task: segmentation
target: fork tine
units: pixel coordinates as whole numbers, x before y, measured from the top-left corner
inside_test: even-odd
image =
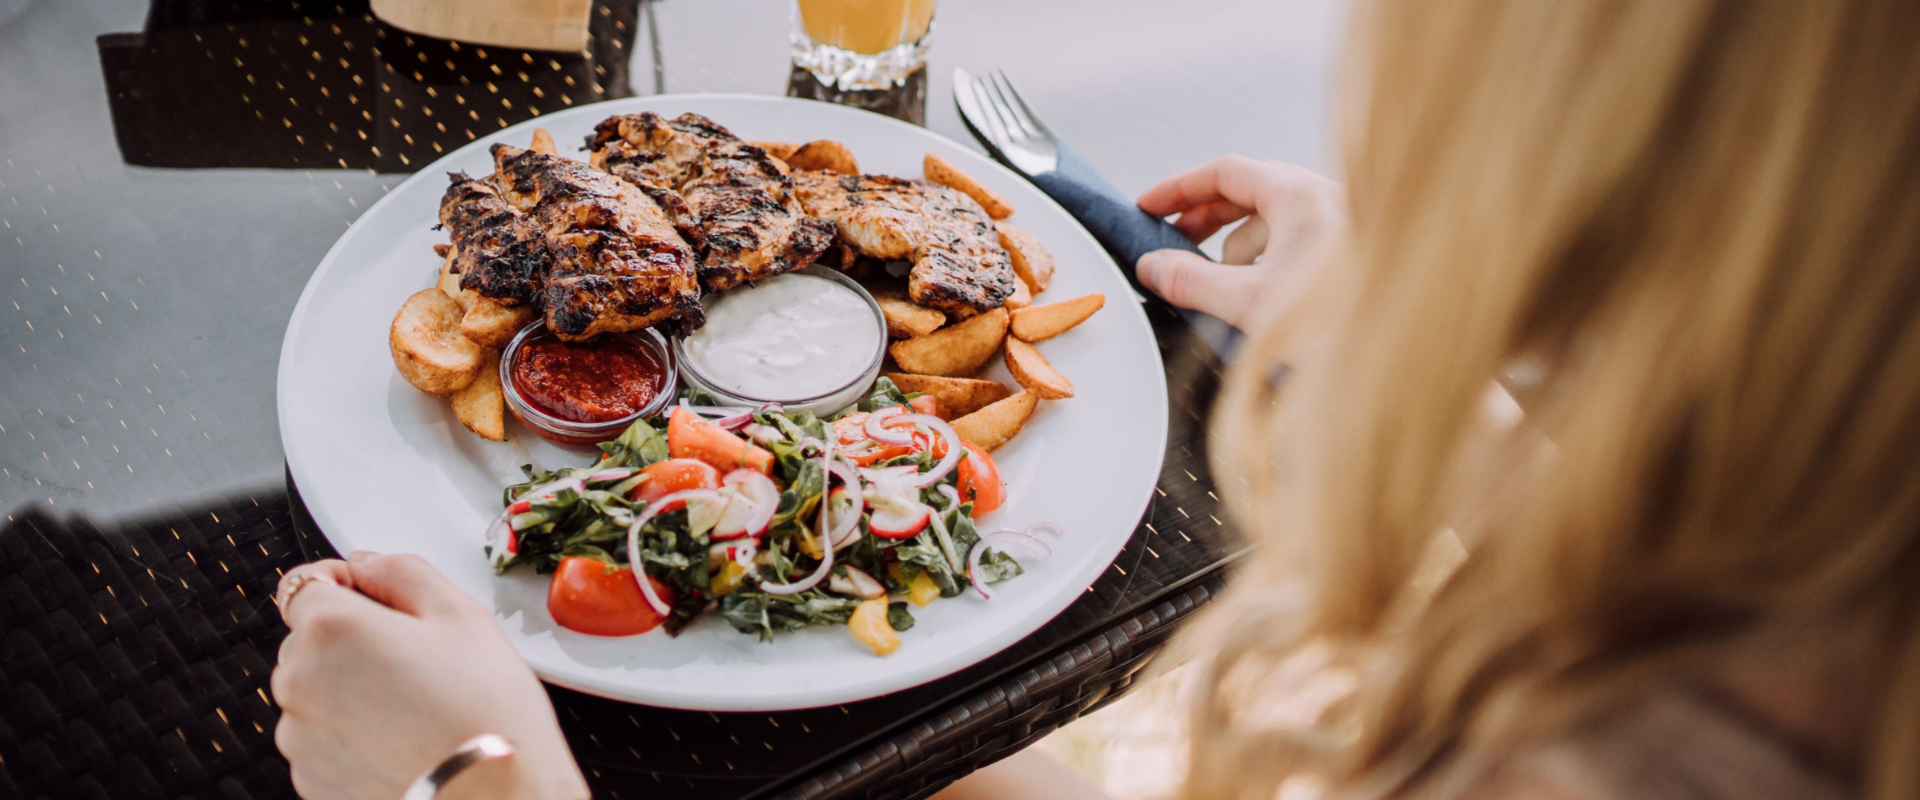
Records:
[[[1021,123],[1012,104],[1003,93],[999,85],[991,79],[991,72],[988,76],[976,79],[981,88],[981,93],[991,97],[990,103],[1001,116],[1011,135],[1016,139],[1023,140],[1033,135],[1029,128]]]
[[[1010,107],[1022,126],[1032,135],[1037,137],[1054,138],[1050,130],[1030,108],[1004,71],[996,69],[991,73],[998,87],[1011,102]]]
[[[995,139],[996,145],[1004,149],[1015,142],[1026,138],[1024,133],[1011,118],[1010,110],[1005,107],[1003,102],[992,93],[990,84],[983,78],[976,77],[971,88],[992,130],[991,134]]]

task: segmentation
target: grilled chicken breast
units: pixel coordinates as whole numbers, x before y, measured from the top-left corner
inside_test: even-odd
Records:
[[[703,287],[712,292],[796,269],[814,261],[832,242],[833,226],[807,216],[795,196],[792,179],[782,163],[708,118],[689,112],[669,121],[651,112],[605,119],[587,140],[592,164],[637,186],[666,210],[699,253],[699,278]]]
[[[913,262],[907,280],[909,296],[916,304],[960,315],[1001,307],[1013,291],[1014,275],[1009,254],[1000,246],[992,220],[976,202],[961,192],[924,181],[873,175],[849,175],[803,170],[794,175],[795,190],[808,214],[833,223],[841,240],[864,256]]]
[[[497,172],[483,180],[457,174],[442,201],[441,218],[458,246],[461,287],[510,304],[535,303],[542,308],[548,325],[562,340],[579,341],[605,333],[659,327],[670,333],[690,332],[704,323],[694,253],[659,206],[637,188],[579,162],[503,145],[493,146]]]

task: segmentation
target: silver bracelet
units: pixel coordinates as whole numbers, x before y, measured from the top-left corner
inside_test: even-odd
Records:
[[[419,777],[408,788],[400,800],[432,800],[442,788],[458,774],[477,762],[503,758],[514,754],[517,750],[508,740],[496,734],[483,734],[464,743],[451,755],[435,767]]]

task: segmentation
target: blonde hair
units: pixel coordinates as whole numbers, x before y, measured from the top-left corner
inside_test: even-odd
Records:
[[[1920,237],[1920,9],[1912,0],[1575,0],[1441,3],[1377,2],[1358,11],[1347,88],[1349,226],[1315,290],[1254,334],[1223,395],[1212,451],[1239,524],[1262,544],[1229,593],[1185,641],[1203,659],[1187,793],[1202,798],[1272,798],[1289,778],[1309,779],[1333,797],[1449,797],[1521,746],[1564,732],[1662,680],[1681,680],[1731,658],[1741,637],[1788,620],[1867,620],[1880,649],[1860,795],[1887,799],[1920,796]],[[1307,659],[1350,684],[1312,720],[1277,719],[1262,702]],[[1519,431],[1491,432],[1475,422],[1484,392],[1518,365],[1538,367]],[[1444,582],[1418,581],[1442,531],[1454,531],[1470,555]],[[1271,379],[1279,362],[1292,367],[1280,388]]]

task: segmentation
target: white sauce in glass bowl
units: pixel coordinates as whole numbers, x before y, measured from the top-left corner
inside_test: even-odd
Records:
[[[717,389],[751,398],[780,401],[813,398],[841,389],[865,375],[884,343],[884,334],[872,306],[852,289],[821,277],[790,272],[722,293],[706,305],[706,324],[684,340],[683,349],[691,367]]]

